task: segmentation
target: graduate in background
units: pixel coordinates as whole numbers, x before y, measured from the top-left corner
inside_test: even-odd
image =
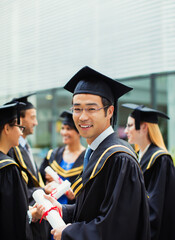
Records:
[[[148,193],[149,197],[150,216],[151,232],[151,239],[154,240],[165,240],[163,239],[174,240],[175,238],[175,206],[175,170],[172,159],[165,146],[163,138],[158,125],[158,117],[160,117],[168,119],[168,116],[161,112],[154,109],[149,108],[142,105],[141,106],[134,104],[123,104],[122,106],[133,110],[129,116],[125,130],[128,138],[128,142],[131,144],[135,144],[137,153],[138,151],[139,160],[144,176],[146,189]]]
[[[40,171],[45,182],[52,182],[53,178],[47,173],[45,173],[44,169],[48,166],[50,166],[59,175],[62,180],[67,180],[71,182],[72,183],[82,171],[83,169],[83,162],[85,150],[85,147],[81,145],[80,139],[80,135],[78,132],[77,128],[76,128],[72,118],[72,112],[66,110],[61,113],[60,117],[63,119],[60,133],[62,137],[62,140],[64,144],[64,146],[49,150],[42,164],[41,163]],[[73,204],[75,201],[75,195],[74,195],[72,190],[70,189],[62,196],[57,200],[62,204],[68,204],[66,203]],[[51,235],[51,239],[53,239],[53,235]]]
[[[62,179],[63,180],[68,180],[72,183],[82,171],[83,169],[83,162],[85,150],[85,147],[81,145],[80,139],[80,135],[78,132],[77,128],[76,128],[72,118],[72,112],[66,110],[61,113],[60,117],[63,119],[60,134],[61,134],[64,145],[63,147],[57,147],[56,149],[52,149],[48,152],[46,157],[41,165],[40,170],[41,173],[44,180],[49,182],[53,181],[52,177],[46,173],[45,173],[44,169],[48,166],[52,167]],[[70,189],[67,193],[57,200],[61,203],[64,204],[70,203],[74,203],[74,199],[75,197],[72,191]]]
[[[80,240],[84,239],[89,240],[126,240],[130,239],[135,240],[150,240],[149,212],[143,177],[135,154],[131,146],[126,142],[118,138],[111,125],[116,123],[117,103],[117,99],[132,89],[127,86],[122,84],[88,67],[84,67],[76,74],[72,78],[63,88],[73,93],[72,108],[74,122],[81,136],[86,138],[88,145],[85,155],[84,162],[84,169],[82,173],[73,184],[72,188],[76,197],[75,205],[62,205],[62,207],[50,196],[45,196],[62,210],[63,220],[67,223],[66,227],[60,227],[51,231],[55,239],[70,240]]]
[[[18,115],[17,117],[17,112],[19,112],[20,103],[13,103],[15,104],[5,105],[0,107],[0,238],[8,240],[32,240],[32,234],[29,223],[31,220],[29,216],[36,218],[34,214],[35,210],[34,208],[28,208],[28,201],[26,183],[24,179],[26,180],[26,174],[21,172],[19,165],[11,158],[7,154],[10,148],[19,144],[19,138],[22,134],[24,127],[20,125],[20,119]]]
[[[25,172],[28,178],[27,185],[29,203],[32,207],[35,202],[32,196],[33,192],[39,188],[43,188],[48,194],[47,189],[47,187],[45,186],[33,156],[31,148],[27,140],[27,136],[31,134],[33,134],[35,126],[39,125],[38,124],[36,114],[36,109],[32,103],[28,101],[28,97],[29,97],[34,94],[30,94],[22,97],[12,99],[10,103],[15,103],[17,100],[25,104],[21,106],[20,105],[19,111],[21,124],[26,127],[25,128],[22,136],[20,136],[19,141],[19,145],[15,146],[16,147],[11,148],[8,154],[11,157],[17,162],[21,169],[21,170]],[[46,240],[48,239],[49,231],[49,224],[44,220],[41,224],[38,222],[34,223],[32,222],[31,224],[33,235],[34,240]]]

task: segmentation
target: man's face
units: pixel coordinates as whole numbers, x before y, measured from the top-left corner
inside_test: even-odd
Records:
[[[110,126],[110,118],[112,117],[113,113],[113,105],[108,108],[106,116],[104,110],[101,98],[100,96],[89,94],[78,94],[73,97],[73,108],[82,109],[83,109],[83,111],[80,113],[73,112],[73,119],[77,128],[79,132],[82,137],[86,138],[88,144],[90,144],[106,129]],[[100,109],[101,110],[97,110],[92,113],[87,111],[85,111],[85,109],[92,109],[92,108],[96,109]]]
[[[37,124],[38,126],[38,123],[36,117],[36,109],[29,109],[25,111],[25,116],[23,119],[21,116],[21,125],[24,126],[25,126],[25,131],[24,129],[23,135],[24,139],[27,135],[33,134],[34,130],[34,128]]]

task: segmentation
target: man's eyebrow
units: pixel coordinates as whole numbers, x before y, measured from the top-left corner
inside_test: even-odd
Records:
[[[88,103],[84,105],[88,106],[98,106],[98,104],[96,103]],[[80,106],[82,104],[78,103],[74,103],[73,106]]]

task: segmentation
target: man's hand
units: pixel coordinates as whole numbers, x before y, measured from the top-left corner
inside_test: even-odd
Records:
[[[42,216],[44,211],[45,210],[43,206],[38,204],[33,205],[35,206],[29,206],[29,210],[32,216],[32,222],[35,222],[39,220],[39,218],[40,220]]]
[[[56,199],[49,195],[44,195],[44,197],[50,201],[53,205],[55,208],[55,206],[59,208],[61,214],[62,216],[62,206]]]
[[[45,178],[47,182],[51,182],[55,180],[51,177],[53,176],[51,176],[47,173],[45,173]]]
[[[50,194],[55,187],[54,188],[53,182],[56,183],[53,181],[51,182],[46,185],[45,184],[44,190],[46,194]]]
[[[70,225],[69,223],[68,225],[64,226],[62,226],[56,229],[52,229],[51,231],[51,235],[52,234],[54,239],[57,240],[61,240],[61,236],[63,231],[66,227]]]
[[[72,200],[76,197],[75,196],[71,188],[66,192],[66,194],[67,198],[71,200]]]

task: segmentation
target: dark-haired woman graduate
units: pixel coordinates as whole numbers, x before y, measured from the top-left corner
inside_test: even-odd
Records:
[[[151,228],[151,239],[154,240],[165,240],[163,239],[174,240],[175,238],[175,206],[174,208],[175,200],[175,170],[172,159],[165,146],[163,138],[158,125],[158,117],[160,117],[168,119],[168,116],[161,112],[154,109],[149,108],[142,105],[140,106],[133,104],[123,104],[123,106],[129,108],[133,110],[128,119],[125,131],[127,135],[129,144],[135,144],[136,150],[138,152],[139,160],[144,176],[145,184],[149,197],[150,220]]]
[[[15,104],[5,105],[0,107],[0,238],[6,240],[32,240],[32,235],[30,227],[30,221],[32,220],[32,216],[36,218],[35,212],[33,207],[29,211],[26,187],[26,183],[25,182],[19,167],[17,163],[11,158],[7,154],[10,148],[14,146],[18,145],[18,138],[22,135],[22,131],[24,127],[20,125],[20,121],[19,116],[17,119],[17,115],[19,103],[13,103]]]
[[[83,169],[83,162],[85,150],[85,147],[81,144],[80,139],[80,135],[77,130],[73,121],[72,114],[72,112],[68,111],[63,111],[60,116],[63,119],[62,124],[61,131],[60,131],[64,145],[63,147],[58,147],[55,149],[51,149],[48,153],[42,164],[41,163],[40,171],[44,180],[49,182],[53,181],[52,177],[44,172],[44,169],[48,166],[52,167],[63,180],[67,179],[68,180],[72,183],[82,171]],[[58,200],[61,204],[74,203],[74,195],[72,191],[70,190]]]

